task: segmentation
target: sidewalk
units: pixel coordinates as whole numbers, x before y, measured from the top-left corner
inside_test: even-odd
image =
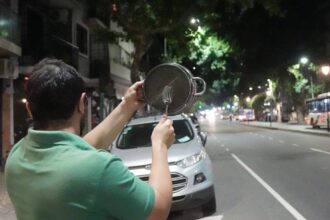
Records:
[[[326,128],[313,128],[309,125],[305,125],[290,123],[269,122],[257,121],[251,121],[247,122],[240,122],[240,124],[245,125],[258,127],[270,129],[280,130],[296,132],[312,134],[326,136],[330,137],[330,132],[328,132]]]
[[[11,202],[8,196],[7,192],[5,188],[5,184],[4,175],[3,171],[0,171],[0,220],[16,220],[15,212]]]

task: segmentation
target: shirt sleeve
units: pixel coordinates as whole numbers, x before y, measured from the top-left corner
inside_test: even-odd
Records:
[[[141,180],[129,171],[119,158],[112,156],[112,158],[106,165],[99,187],[100,207],[111,217],[122,220],[144,220],[149,216],[154,206],[155,200],[155,194],[153,188],[149,185]]]

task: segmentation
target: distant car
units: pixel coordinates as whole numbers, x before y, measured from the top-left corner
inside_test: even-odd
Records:
[[[205,150],[206,134],[200,136],[189,116],[179,115],[170,117],[173,121],[173,125],[176,135],[176,140],[169,150],[168,155],[169,166],[171,174],[173,187],[173,199],[171,211],[176,211],[198,207],[202,207],[203,215],[208,215],[214,213],[216,209],[216,204],[211,160]],[[114,142],[110,152],[121,158],[130,171],[144,181],[148,181],[150,173],[151,161],[151,134],[154,128],[160,120],[160,116],[151,116],[141,118],[133,119],[123,130]]]

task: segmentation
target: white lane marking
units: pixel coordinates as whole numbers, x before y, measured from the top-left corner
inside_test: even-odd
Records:
[[[297,144],[292,144],[292,146],[299,147],[299,145]]]
[[[221,220],[224,216],[222,214],[215,216],[211,216],[199,219],[200,220]]]
[[[279,143],[284,143],[284,140],[279,140]]]
[[[329,154],[330,156],[330,152],[325,151],[318,149],[314,148],[310,148],[311,150],[322,153],[327,154]]]
[[[232,152],[232,157],[251,175],[270,193],[281,205],[285,208],[298,220],[306,220],[305,217],[304,217],[292,206],[279,194],[269,185],[260,177],[250,168],[243,162],[234,154]]]

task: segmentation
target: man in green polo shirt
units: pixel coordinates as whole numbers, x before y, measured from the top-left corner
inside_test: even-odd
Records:
[[[148,185],[133,175],[123,164],[119,158],[102,149],[110,145],[114,139],[137,109],[143,106],[140,97],[143,82],[138,82],[129,88],[122,101],[114,111],[96,127],[82,138],[78,136],[81,130],[81,124],[85,111],[84,101],[86,98],[84,82],[75,69],[61,61],[54,59],[45,59],[36,65],[27,85],[26,92],[28,102],[26,106],[29,113],[33,120],[33,127],[28,130],[28,134],[12,148],[5,169],[7,191],[14,206],[18,220],[83,220],[126,219],[132,220],[147,219],[166,219],[171,205],[172,191],[171,179],[167,159],[167,150],[174,141],[174,132],[171,121],[164,116],[155,128],[151,137],[152,143],[152,168]]]

